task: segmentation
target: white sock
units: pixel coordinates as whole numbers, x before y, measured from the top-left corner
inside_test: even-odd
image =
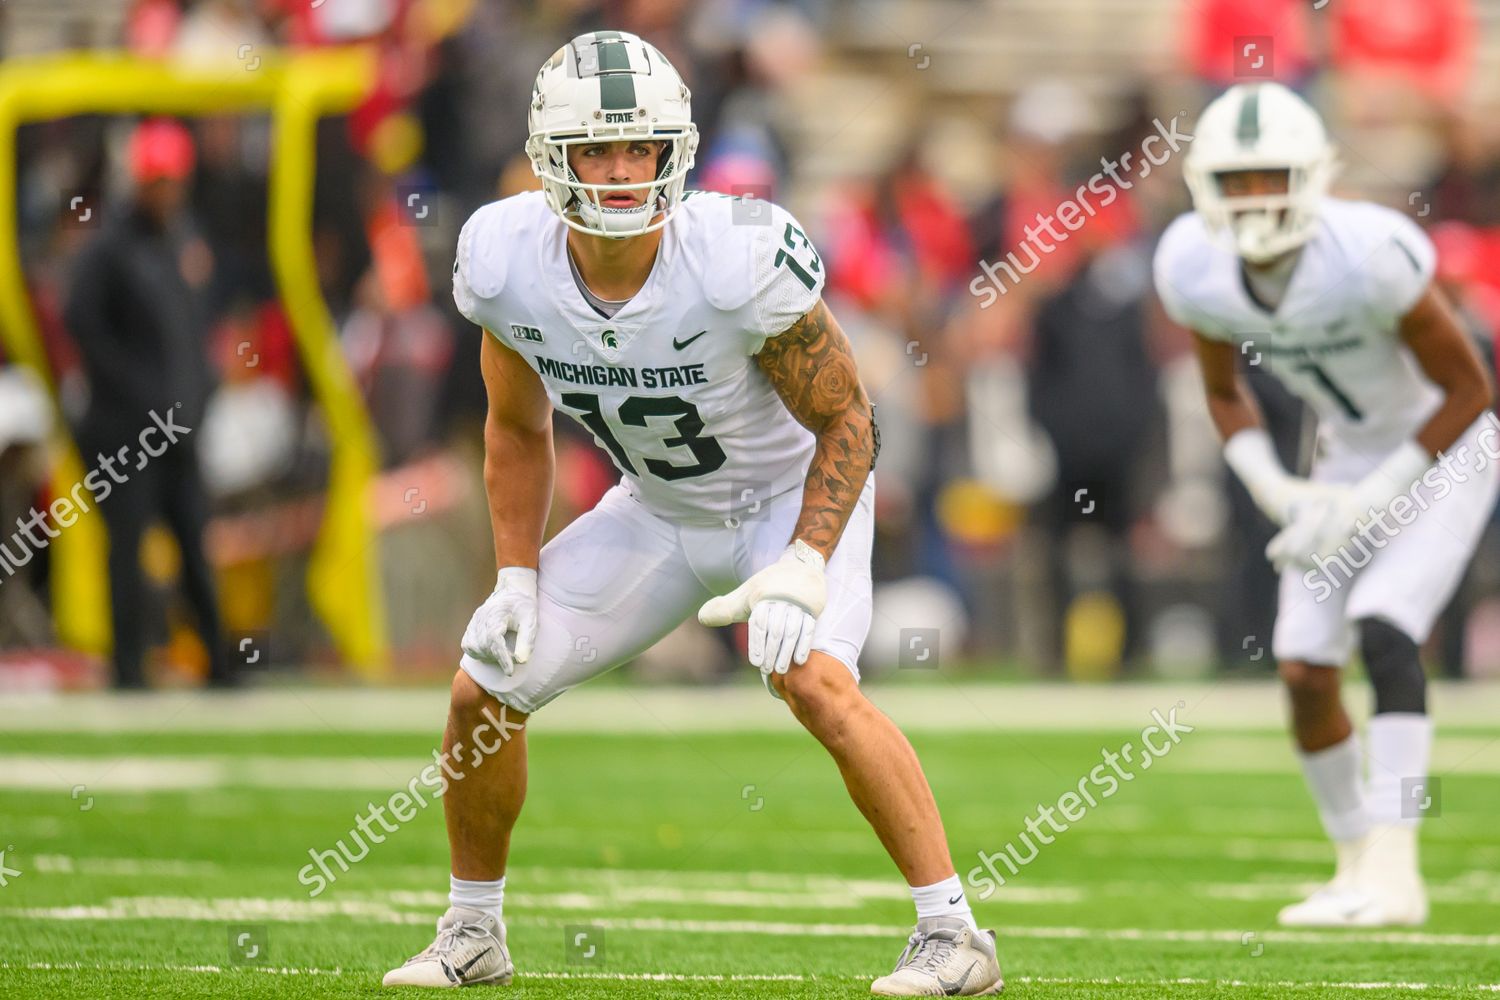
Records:
[[[1299,753],[1307,783],[1315,801],[1326,832],[1336,842],[1352,841],[1363,837],[1369,829],[1371,819],[1366,806],[1361,774],[1363,762],[1357,735],[1352,733],[1346,740],[1322,750]]]
[[[1432,790],[1427,784],[1433,725],[1429,716],[1417,713],[1382,713],[1371,717],[1368,730],[1369,752],[1369,810],[1372,822],[1383,825],[1416,826],[1425,808],[1424,799],[1437,800]]]
[[[494,881],[468,881],[450,875],[450,906],[474,910],[492,915],[499,921],[501,916],[505,881],[504,877]]]
[[[932,917],[961,917],[977,934],[979,930],[966,899],[959,875],[955,874],[943,881],[925,886],[909,886],[916,909],[918,921]]]

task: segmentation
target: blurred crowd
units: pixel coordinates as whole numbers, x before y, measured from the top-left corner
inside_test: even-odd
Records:
[[[314,232],[320,282],[392,475],[450,457],[466,480],[442,530],[463,571],[437,571],[428,588],[403,579],[424,569],[388,557],[388,588],[413,598],[395,624],[400,662],[450,665],[456,638],[489,573],[477,469],[483,400],[476,332],[453,310],[447,283],[458,226],[477,205],[536,185],[524,156],[525,108],[536,67],[571,35],[604,27],[637,32],[662,50],[688,79],[702,140],[690,186],[777,199],[798,215],[828,264],[827,298],[854,342],[882,424],[871,670],[898,666],[900,628],[941,627],[945,656],[1083,678],[1231,668],[1266,671],[1275,582],[1260,555],[1270,529],[1222,467],[1183,331],[1167,322],[1151,294],[1150,259],[1157,234],[1189,204],[1168,146],[1173,120],[1188,137],[1195,111],[1223,86],[1260,75],[1301,89],[1329,118],[1347,169],[1339,193],[1381,200],[1415,216],[1439,246],[1439,277],[1489,358],[1500,321],[1500,126],[1472,100],[1486,7],[1480,0],[1343,0],[1317,12],[1302,0],[1163,0],[1181,34],[1168,66],[1145,65],[1106,95],[1061,72],[1003,94],[966,97],[959,135],[916,113],[876,155],[839,156],[842,129],[870,109],[810,100],[808,83],[831,68],[898,75],[901,88],[924,85],[907,56],[841,52],[841,34],[866,4],[748,0],[530,3],[458,0],[135,0],[114,38],[97,38],[83,24],[60,34],[78,43],[243,72],[257,53],[362,42],[379,51],[378,85],[352,113],[324,121],[319,133]],[[181,226],[203,255],[205,403],[198,443],[210,513],[209,546],[229,629],[271,628],[292,637],[299,663],[327,655],[295,587],[308,540],[299,505],[326,483],[328,450],[269,268],[265,228],[270,141],[263,115],[185,119],[195,151]],[[98,206],[101,219],[130,196],[126,150],[135,122],[100,115],[24,126],[18,140],[22,259],[57,383],[60,417],[78,431],[99,393],[67,314],[81,255],[100,229],[77,221],[76,205]],[[0,524],[43,496],[50,411],[15,368],[0,371]],[[1435,642],[1445,671],[1500,674],[1500,553],[1491,538]],[[601,496],[615,475],[588,437],[561,420],[554,531]],[[45,556],[0,586],[0,648],[49,645]],[[1286,461],[1298,462],[1309,431],[1299,404],[1249,369]],[[142,612],[156,641],[172,643],[181,619],[166,561]],[[1039,241],[1038,220],[1087,189],[1091,210],[1084,224]],[[698,638],[691,656],[727,662],[730,653]]]

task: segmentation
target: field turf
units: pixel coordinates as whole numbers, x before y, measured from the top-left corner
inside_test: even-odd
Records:
[[[427,944],[446,901],[447,852],[439,801],[419,811],[314,899],[298,877],[310,855],[349,838],[357,814],[406,787],[430,761],[444,706],[443,692],[304,692],[278,705],[230,698],[14,699],[0,722],[0,998],[378,997],[381,973]],[[851,804],[827,755],[760,692],[730,687],[712,695],[739,706],[728,721],[624,687],[597,692],[582,715],[537,716],[530,730],[531,792],[516,835],[505,906],[517,982],[477,993],[504,997],[859,997],[896,959],[914,917],[903,883]],[[985,901],[969,890],[982,925],[998,929],[1008,997],[1473,997],[1500,992],[1500,728],[1467,723],[1439,735],[1440,804],[1423,828],[1434,917],[1423,929],[1361,932],[1279,931],[1274,912],[1327,876],[1331,858],[1274,713],[1234,710],[1221,695],[1219,712],[1073,825]],[[953,690],[954,718],[911,731],[943,811],[960,873],[1015,839],[1038,804],[1050,804],[1152,720],[1134,707],[1172,697],[1167,691],[1099,712],[1100,696],[1051,691],[1057,724],[1042,725],[1035,698],[1012,727],[1004,689],[977,695]],[[1274,709],[1274,693],[1255,689],[1246,698]],[[1092,713],[1071,713],[1075,698],[1091,698]],[[899,687],[876,700],[899,705]]]

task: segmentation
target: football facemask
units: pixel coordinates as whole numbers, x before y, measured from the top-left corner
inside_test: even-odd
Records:
[[[1299,247],[1313,234],[1321,200],[1327,193],[1336,170],[1336,158],[1318,114],[1301,98],[1279,83],[1237,84],[1211,103],[1199,118],[1192,145],[1184,164],[1184,175],[1196,208],[1214,234],[1246,260],[1262,264]],[[1225,195],[1223,176],[1241,171],[1286,171],[1285,192],[1247,195]]]
[[[675,69],[657,49],[628,32],[602,31],[578,36],[557,51],[538,72],[528,117],[529,135],[525,149],[551,209],[572,229],[597,236],[623,238],[649,233],[664,226],[679,207],[688,171],[692,168],[699,135],[691,119],[690,92]],[[581,182],[568,163],[568,149],[575,144],[654,139],[665,143],[652,179],[630,184],[590,184]],[[636,206],[615,208],[603,204],[611,194],[627,193],[641,200]]]

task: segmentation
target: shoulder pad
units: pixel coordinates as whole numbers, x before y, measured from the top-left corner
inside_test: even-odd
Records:
[[[1169,225],[1158,242],[1153,261],[1153,278],[1159,300],[1171,320],[1208,336],[1219,330],[1220,323],[1212,314],[1215,268],[1223,265],[1225,252],[1212,238],[1201,216],[1193,211],[1180,216]]]
[[[1164,231],[1157,245],[1154,262],[1157,274],[1179,277],[1200,273],[1209,267],[1213,255],[1206,252],[1217,248],[1207,229],[1202,217],[1195,212],[1188,212],[1177,217]]]
[[[757,234],[770,229],[772,206],[769,202],[755,202],[714,192],[694,191],[684,198],[674,223],[680,236],[685,266],[694,274],[708,302],[719,311],[733,311],[750,302],[754,291],[754,256]]]
[[[492,299],[503,290],[508,272],[508,258],[535,237],[540,224],[538,210],[550,215],[541,192],[527,192],[487,204],[476,210],[464,226],[459,238],[454,269],[464,277],[470,290],[480,299]]]

